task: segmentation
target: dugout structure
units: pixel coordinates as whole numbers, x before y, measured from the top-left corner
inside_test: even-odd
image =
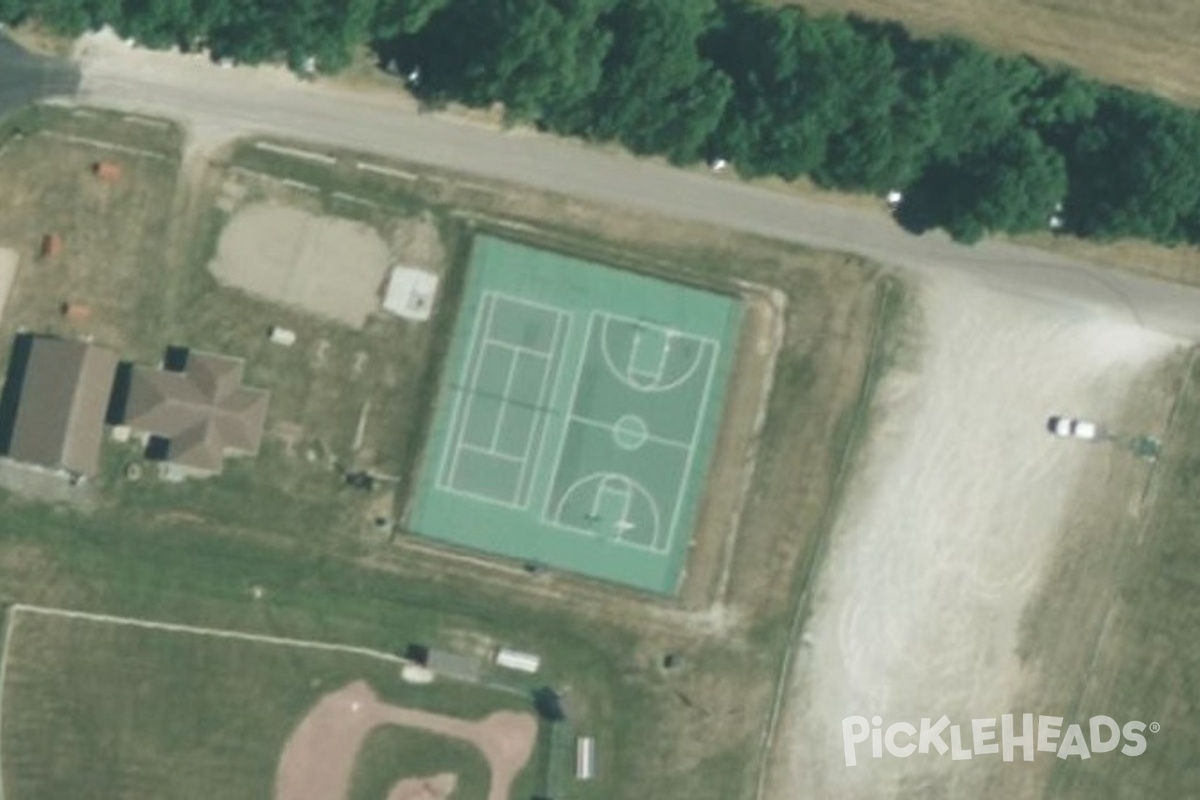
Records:
[[[409,529],[430,538],[666,594],[676,592],[692,537],[720,419],[743,309],[737,298],[602,265],[481,234],[473,242],[469,272],[409,518]]]

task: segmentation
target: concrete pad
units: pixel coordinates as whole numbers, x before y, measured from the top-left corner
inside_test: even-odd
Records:
[[[9,295],[16,276],[20,257],[16,251],[0,247],[0,314],[2,314],[6,306]]]

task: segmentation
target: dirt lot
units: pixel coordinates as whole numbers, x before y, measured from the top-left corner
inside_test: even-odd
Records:
[[[875,427],[835,528],[794,665],[792,692],[781,729],[772,797],[892,798],[1028,797],[1040,794],[1043,767],[999,773],[1022,791],[996,788],[993,758],[954,763],[947,757],[873,760],[866,746],[856,767],[845,767],[840,722],[850,715],[881,715],[887,723],[948,715],[954,722],[1018,712],[1071,715],[1078,673],[1071,672],[1033,707],[1013,708],[1044,676],[1032,655],[1051,649],[1063,660],[1065,649],[1086,652],[1104,615],[1106,586],[1094,587],[1061,570],[1062,549],[1084,530],[1093,549],[1117,547],[1110,521],[1121,517],[1142,492],[1149,468],[1124,447],[1125,436],[1145,432],[1161,433],[1171,403],[1161,366],[1176,350],[1176,342],[1136,329],[1085,318],[963,285],[945,284],[923,290],[920,314],[911,318],[912,346],[881,386]],[[1046,418],[1056,412],[1101,420],[1118,440],[1093,443],[1054,439],[1046,430]],[[1063,613],[1054,626],[1038,626],[1041,615]],[[1073,662],[1047,662],[1047,675]]]
[[[866,16],[898,20],[920,34],[954,33],[1004,51],[1026,53],[1046,61],[1069,64],[1106,81],[1155,92],[1192,105],[1200,103],[1200,87],[1194,78],[1200,68],[1200,51],[1194,45],[1200,29],[1200,6],[1190,0],[1077,0],[926,0],[917,4],[906,0],[771,0],[777,4],[798,4],[815,11],[857,12]]]
[[[376,232],[364,224],[333,218],[316,217],[298,209],[272,204],[255,204],[239,210],[222,233],[210,271],[223,284],[239,288],[268,300],[320,314],[354,327],[361,327],[369,314],[376,310],[388,263],[388,248]]]
[[[480,721],[472,722],[381,703],[366,682],[356,682],[324,697],[301,722],[286,745],[278,769],[275,800],[333,800],[347,797],[356,756],[371,729],[388,724],[417,728],[437,735],[464,740],[474,745],[487,761],[492,775],[486,800],[510,800],[510,786],[532,754],[538,725],[532,715],[512,712],[498,712]],[[398,796],[412,798],[413,786],[408,780],[394,789]]]

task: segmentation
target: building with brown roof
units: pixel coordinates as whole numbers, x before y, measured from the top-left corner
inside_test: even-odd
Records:
[[[112,394],[118,364],[117,355],[108,349],[81,342],[42,336],[22,335],[14,343],[3,400],[0,404],[0,452],[16,461],[77,476],[91,477],[97,474],[106,414]]]
[[[220,473],[225,457],[257,454],[262,438],[269,401],[268,391],[243,386],[244,361],[237,358],[196,351],[171,349],[161,369],[133,365],[125,379],[123,406],[118,418],[134,431],[149,436],[147,456],[167,463],[190,475],[208,475]]]

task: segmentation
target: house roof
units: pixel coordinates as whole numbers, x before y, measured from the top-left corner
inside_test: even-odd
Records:
[[[241,359],[190,350],[182,369],[173,371],[138,366],[133,368],[123,416],[123,422],[135,430],[167,440],[166,461],[208,472],[219,472],[226,454],[252,455],[257,453],[261,442],[269,400],[269,392],[242,386],[244,363]]]
[[[112,392],[117,366],[117,355],[106,349],[81,342],[37,336],[28,338],[26,358],[21,375],[9,377],[20,381],[20,390],[7,454],[15,460],[90,476],[97,474],[106,412]]]

